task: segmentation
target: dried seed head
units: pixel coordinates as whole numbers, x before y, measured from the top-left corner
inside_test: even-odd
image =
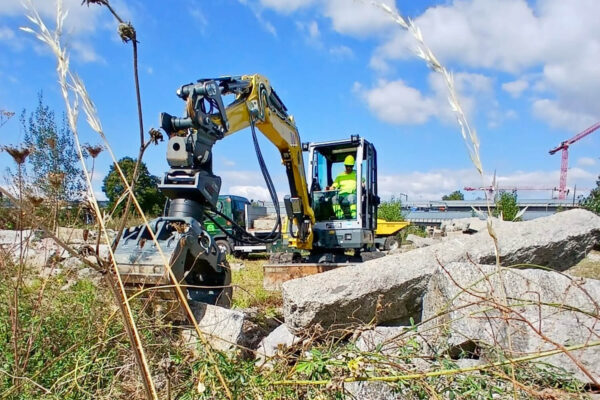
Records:
[[[48,174],[48,178],[51,185],[54,189],[57,189],[61,187],[63,182],[64,182],[65,174],[62,172],[52,172]]]
[[[2,149],[9,153],[13,159],[17,164],[23,164],[26,160],[26,159],[31,153],[31,149],[29,148],[20,148],[9,146],[4,146]]]
[[[122,40],[126,43],[130,41],[135,41],[136,39],[136,32],[133,26],[129,22],[127,23],[120,23],[118,28],[118,32]]]
[[[89,144],[84,144],[86,145],[82,146],[87,153],[94,159],[101,153],[104,148],[102,145],[97,145],[93,146]]]
[[[56,147],[56,139],[54,137],[50,137],[45,140],[47,145],[52,149],[55,149]]]
[[[164,139],[162,132],[154,128],[152,128],[149,130],[149,134],[152,142],[156,145],[160,141],[162,142]]]
[[[8,111],[0,109],[0,126],[4,125],[15,113],[13,112]]]
[[[26,195],[26,199],[35,207],[37,207],[43,203],[44,199],[45,198],[34,195],[28,194],[30,195]]]
[[[81,4],[82,5],[86,5],[89,7],[90,4],[96,4],[101,5],[101,6],[106,4],[105,0],[83,0]]]

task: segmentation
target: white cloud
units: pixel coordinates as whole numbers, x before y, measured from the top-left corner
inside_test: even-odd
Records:
[[[314,40],[318,40],[320,37],[320,33],[318,25],[319,24],[315,21],[311,21],[308,25],[308,29],[309,37]]]
[[[74,58],[83,62],[105,62],[95,51],[91,37],[100,31],[109,30],[111,34],[111,40],[117,38],[116,32],[117,22],[106,8],[97,5],[83,6],[80,0],[63,0],[63,11],[67,14],[64,21],[63,34],[66,42],[73,51]],[[22,17],[17,23],[31,28],[32,24],[23,17],[29,12],[23,6],[21,0],[4,0],[0,12],[0,17]],[[50,30],[54,30],[56,18],[56,2],[48,0],[33,0],[33,5]],[[0,28],[0,41],[7,41],[13,49],[18,50],[25,48],[31,48],[32,44],[26,41],[33,37],[22,32],[9,34]],[[126,20],[132,19],[128,5],[121,0],[111,1],[111,6],[116,9],[121,17]],[[35,40],[33,47],[36,52],[45,54],[49,51]]]
[[[105,63],[104,59],[96,53],[94,49],[89,43],[77,40],[70,43],[70,48],[80,61],[89,63],[90,62],[100,62]]]
[[[265,7],[270,8],[282,13],[288,14],[293,12],[301,8],[306,7],[316,2],[313,0],[260,0],[261,5]]]
[[[277,12],[285,14],[289,14],[299,10],[315,6],[319,13],[331,20],[332,28],[339,33],[360,37],[375,35],[388,31],[390,27],[394,25],[393,21],[381,10],[375,7],[368,2],[349,0],[260,0],[260,5],[265,8],[271,9]],[[379,0],[393,9],[396,9],[394,0]],[[250,4],[247,2],[241,2],[244,4]]]
[[[597,117],[576,111],[570,110],[562,106],[559,101],[547,99],[539,99],[534,101],[533,100],[532,108],[533,114],[540,119],[544,121],[550,126],[556,128],[563,128],[572,131],[577,131],[581,130],[597,121]]]
[[[260,171],[246,170],[219,170],[215,173],[220,176],[223,183],[221,190],[221,194],[228,194],[244,196],[249,199],[271,201],[270,195],[264,182],[264,178]],[[290,192],[289,186],[285,172],[282,170],[270,170],[272,179],[275,186],[278,198],[282,199],[285,194]]]
[[[79,34],[83,32],[93,32],[98,28],[102,16],[107,14],[108,11],[99,6],[93,5],[87,7],[82,5],[80,0],[63,0],[63,10],[67,11],[68,15],[65,21],[65,32],[69,34]],[[52,28],[56,17],[56,2],[47,0],[33,0],[33,5],[43,19],[46,19],[50,24],[49,28]],[[0,15],[13,16],[24,15],[26,11],[21,0],[4,0],[0,11]],[[117,7],[119,10],[123,8],[121,1],[116,5],[111,3],[112,6]]]
[[[388,31],[394,24],[391,18],[381,10],[366,2],[360,1],[338,0],[327,0],[322,2],[324,3],[324,14],[331,19],[333,29],[340,33],[354,36],[363,37]],[[381,0],[380,2],[385,4],[395,10],[395,1],[391,0]]]
[[[258,17],[259,22],[260,22],[263,29],[272,35],[276,37],[277,37],[277,31],[273,24],[265,20],[261,18],[263,17]]]
[[[521,79],[509,82],[507,82],[502,84],[502,89],[509,93],[513,98],[516,98],[520,96],[524,90],[525,90],[529,87],[529,83],[525,80]]]
[[[208,21],[204,14],[202,12],[197,6],[196,4],[193,4],[188,7],[188,12],[197,24],[195,27],[199,29],[202,33],[204,33],[206,28],[208,25]]]
[[[330,48],[329,50],[329,54],[338,59],[349,59],[354,58],[354,53],[351,48],[348,47],[343,45],[339,45],[341,46],[335,46]]]
[[[0,43],[4,43],[10,48],[16,51],[19,51],[25,48],[23,41],[20,39],[15,31],[9,27],[5,26],[0,26]]]
[[[539,0],[535,2],[524,0],[451,0],[429,8],[413,20],[423,33],[425,41],[441,61],[453,69],[462,68],[479,70],[483,69],[510,75],[514,79],[502,85],[503,89],[515,97],[534,93],[530,97],[535,115],[556,127],[567,128],[569,121],[587,121],[591,115],[600,115],[600,81],[597,77],[597,62],[600,58],[600,24],[596,23],[600,11],[600,0]],[[390,73],[392,62],[414,58],[415,40],[393,22],[391,17],[367,1],[333,0],[259,0],[262,6],[283,13],[309,9],[330,20],[332,29],[339,33],[357,37],[374,37],[382,41],[371,56],[370,65],[377,73]],[[540,99],[553,99],[553,104],[533,104]],[[395,7],[395,0],[384,0],[387,5]],[[557,115],[559,109],[563,115]]]
[[[0,27],[0,41],[7,41],[13,39],[14,39],[15,35],[14,31],[11,29],[7,27]]]
[[[267,200],[271,198],[265,185],[250,185],[247,183],[263,183],[264,179],[259,171],[237,170],[227,170],[225,171],[219,171],[218,174],[221,178],[224,184],[221,190],[221,194],[228,194],[237,195],[257,200]]]
[[[596,159],[589,157],[582,157],[577,160],[577,164],[583,166],[583,167],[594,166],[597,164]]]
[[[95,190],[94,193],[96,200],[101,201],[107,201],[108,199],[104,192],[100,190]]]
[[[263,17],[262,13],[264,6],[271,6],[276,7],[277,10],[283,12],[289,12],[295,11],[298,7],[292,7],[285,0],[281,5],[281,9],[277,8],[275,5],[271,5],[271,1],[267,0],[260,0],[260,3],[256,3],[245,0],[238,0],[239,3],[244,5],[250,8],[259,24],[264,30],[275,37],[277,37],[277,31],[274,25]],[[285,6],[290,6],[289,11]],[[267,4],[263,4],[264,1]]]
[[[436,101],[432,98],[424,96],[416,89],[406,85],[402,80],[399,80],[390,82],[382,80],[374,87],[366,90],[359,84],[355,84],[354,90],[367,104],[370,110],[380,119],[386,122],[397,124],[423,124],[438,113],[438,109]]]
[[[387,122],[397,124],[422,124],[428,122],[431,118],[436,118],[448,123],[454,122],[455,118],[448,104],[446,83],[439,74],[431,73],[428,80],[430,89],[430,94],[424,94],[416,88],[408,86],[403,80],[390,81],[380,80],[373,88],[365,88],[361,83],[355,83],[353,91],[366,102],[370,110],[380,119]],[[455,85],[460,95],[461,104],[468,116],[476,107],[475,96],[482,100],[493,95],[493,83],[490,78],[480,74],[459,73],[454,75]],[[493,103],[487,111],[494,111]]]
[[[259,186],[234,185],[229,187],[229,193],[244,197],[250,200],[256,200],[271,201],[271,199],[268,191],[265,187]]]
[[[223,157],[221,157],[220,161],[222,162],[224,166],[231,167],[236,165],[236,162],[233,160]]]
[[[318,24],[315,20],[305,23],[298,21],[296,23],[296,28],[305,36],[305,40],[308,44],[317,48],[322,48],[323,44],[321,40],[321,35]]]
[[[541,0],[532,3],[525,0],[456,0],[447,4],[428,8],[423,14],[415,18],[416,25],[422,30],[425,41],[444,64],[478,69],[485,68],[515,76],[515,80],[503,85],[503,89],[516,97],[530,89],[545,94],[537,97],[553,98],[553,104],[543,103],[535,105],[536,115],[557,127],[568,128],[569,121],[588,121],[590,116],[600,115],[600,81],[597,77],[597,61],[600,57],[600,26],[595,19],[600,13],[600,2],[593,0]],[[390,37],[377,48],[370,61],[371,67],[384,74],[390,71],[390,62],[414,57],[414,40],[408,33],[398,29],[397,33]],[[537,77],[529,83],[523,78],[533,71]]]

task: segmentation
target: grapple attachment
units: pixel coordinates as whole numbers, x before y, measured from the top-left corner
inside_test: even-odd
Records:
[[[231,302],[231,274],[224,255],[220,251],[212,238],[195,219],[187,217],[160,217],[149,222],[149,226],[159,245],[154,242],[148,226],[142,225],[126,229],[121,238],[114,254],[118,269],[129,295],[144,290],[140,297],[157,297],[169,300],[177,300],[172,280],[169,275],[168,266],[186,294],[188,301],[196,301],[228,307]]]

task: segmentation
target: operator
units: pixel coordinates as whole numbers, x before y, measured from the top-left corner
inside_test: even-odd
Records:
[[[354,170],[355,158],[351,155],[345,156],[344,164],[345,170],[340,173],[335,179],[332,185],[331,184],[331,189],[338,189],[340,194],[356,194],[356,171]]]
[[[356,218],[356,191],[357,187],[356,180],[356,170],[354,170],[355,158],[351,155],[347,155],[344,160],[344,164],[345,170],[338,175],[329,189],[335,189],[339,190],[338,194],[339,200],[339,206],[333,208],[339,218]]]

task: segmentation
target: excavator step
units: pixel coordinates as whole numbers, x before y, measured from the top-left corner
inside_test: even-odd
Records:
[[[285,281],[303,277],[347,266],[356,265],[356,263],[300,263],[291,263],[289,264],[265,264],[263,267],[263,286],[265,290],[273,291],[277,291],[281,290],[282,285]]]

